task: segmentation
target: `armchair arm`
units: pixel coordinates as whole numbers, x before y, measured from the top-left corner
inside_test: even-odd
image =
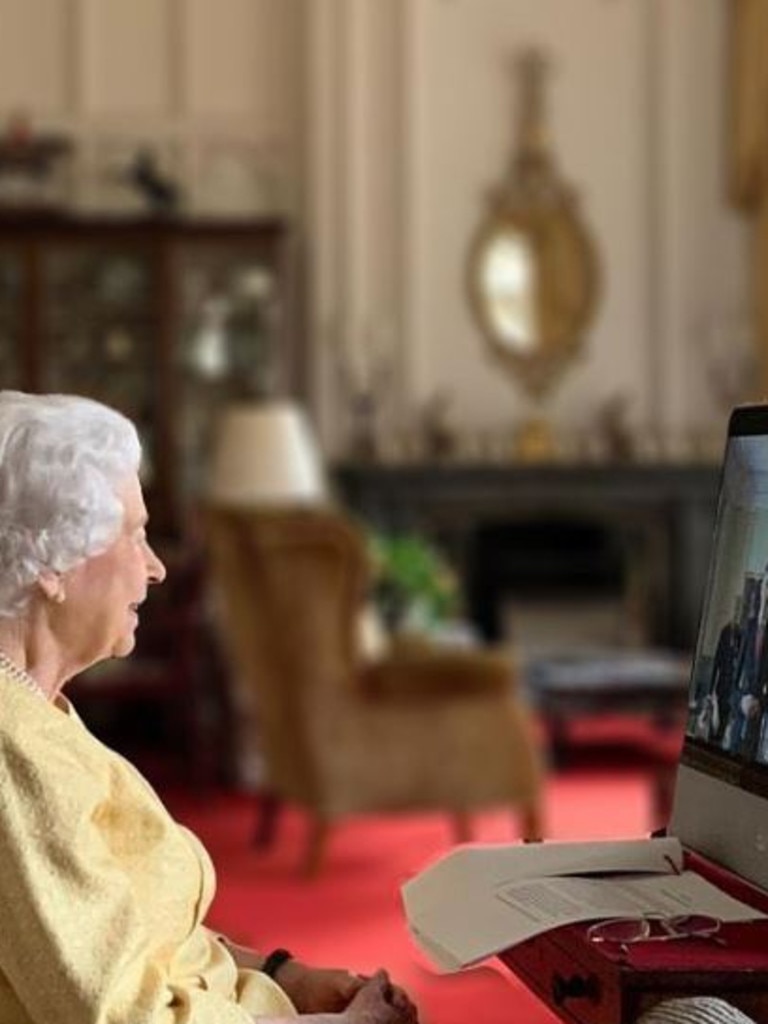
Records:
[[[427,644],[400,646],[381,659],[359,669],[358,681],[362,695],[367,698],[388,700],[435,699],[454,697],[513,693],[516,681],[512,661],[504,651],[490,649],[474,651],[460,650],[446,650]]]

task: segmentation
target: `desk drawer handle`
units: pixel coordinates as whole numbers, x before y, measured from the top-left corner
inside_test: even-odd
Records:
[[[568,999],[587,999],[595,1002],[599,1001],[599,984],[597,978],[591,975],[587,977],[579,975],[573,975],[567,978],[557,973],[553,976],[552,987],[552,997],[555,1005],[562,1006]]]

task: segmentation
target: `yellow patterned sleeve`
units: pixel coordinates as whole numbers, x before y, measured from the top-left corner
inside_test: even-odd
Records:
[[[106,1024],[251,1024],[253,1018],[233,993],[210,989],[203,970],[192,971],[177,954],[179,947],[199,929],[192,910],[185,918],[186,899],[159,909],[151,878],[142,874],[148,848],[154,857],[162,856],[164,842],[170,843],[171,857],[179,856],[180,883],[197,869],[193,852],[183,864],[181,835],[163,837],[161,816],[121,829],[121,809],[114,803],[113,763],[99,755],[100,746],[83,730],[91,745],[65,742],[76,734],[57,723],[53,710],[45,721],[35,718],[35,729],[0,730],[0,898],[2,909],[0,932],[0,965],[5,992],[11,989],[27,1020],[36,1024],[81,1024],[84,1020]],[[160,913],[167,926],[157,927]]]

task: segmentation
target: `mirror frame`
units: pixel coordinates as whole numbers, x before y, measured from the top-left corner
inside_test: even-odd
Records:
[[[476,321],[494,357],[535,397],[540,397],[552,387],[569,364],[583,349],[585,331],[592,321],[598,305],[602,285],[596,248],[591,236],[577,213],[575,199],[571,194],[561,193],[557,196],[535,197],[521,203],[519,195],[514,199],[508,195],[497,199],[470,246],[467,268],[469,302]],[[517,350],[499,335],[491,313],[491,301],[483,289],[482,271],[491,243],[511,227],[534,241],[555,222],[572,247],[578,276],[576,300],[567,325],[559,333],[540,336],[530,351]]]

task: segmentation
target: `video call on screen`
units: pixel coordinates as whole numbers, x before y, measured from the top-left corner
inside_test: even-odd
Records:
[[[750,769],[745,775],[761,780],[760,790],[768,785],[768,572],[768,436],[731,437],[727,449],[713,545],[713,555],[693,669],[683,759],[713,773],[733,778],[733,771],[740,766]],[[745,786],[744,774],[734,781]]]

